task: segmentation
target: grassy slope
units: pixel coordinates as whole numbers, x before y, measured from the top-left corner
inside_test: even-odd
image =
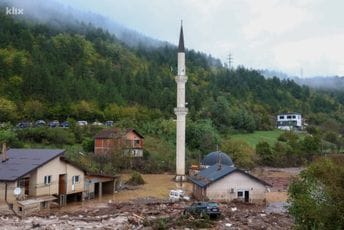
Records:
[[[266,141],[271,145],[273,145],[277,140],[277,138],[285,131],[279,130],[275,130],[271,131],[257,131],[253,133],[243,134],[236,134],[231,136],[231,139],[236,140],[242,140],[248,143],[251,147],[255,148],[256,144],[257,144],[261,141]]]

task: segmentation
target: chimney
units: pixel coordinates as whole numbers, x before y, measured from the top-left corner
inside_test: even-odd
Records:
[[[8,160],[7,152],[6,143],[3,143],[2,146],[2,162],[4,162]]]

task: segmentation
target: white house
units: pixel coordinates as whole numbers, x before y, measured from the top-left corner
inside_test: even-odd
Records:
[[[202,170],[197,174],[189,178],[193,185],[193,196],[199,200],[204,200],[206,199],[220,201],[230,201],[235,199],[247,202],[258,203],[264,202],[266,198],[266,193],[271,185],[248,173],[235,167],[221,164],[216,164]]]
[[[295,129],[300,130],[302,129],[302,118],[301,114],[297,113],[287,113],[285,114],[278,114],[277,117],[277,127],[278,129],[287,130],[291,130]]]

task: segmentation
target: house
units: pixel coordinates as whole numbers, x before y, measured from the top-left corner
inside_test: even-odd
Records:
[[[45,196],[49,196],[56,195],[57,198],[61,195],[77,194],[81,195],[84,190],[84,171],[61,160],[65,150],[59,149],[9,149],[5,154],[7,155],[7,159],[1,162],[0,173],[0,199],[10,203],[13,203],[18,198]],[[21,192],[15,195],[13,191],[17,188]]]
[[[66,204],[68,200],[83,200],[88,194],[97,193],[101,195],[105,192],[113,194],[115,185],[115,177],[106,177],[94,175],[89,175],[79,167],[66,160],[63,156],[65,151],[61,149],[10,149],[2,153],[0,165],[0,202],[4,202],[18,206],[18,210],[22,211],[27,207],[35,207],[38,209],[42,206],[48,205],[52,201],[58,201],[60,205]]]
[[[278,114],[277,117],[277,127],[278,129],[287,130],[292,130],[294,129],[298,130],[302,130],[303,127],[302,122],[302,118],[301,114],[297,113],[287,113],[285,114]]]
[[[107,155],[113,153],[117,151],[123,151],[127,153],[134,157],[143,157],[143,151],[144,137],[134,129],[127,129],[123,130],[116,128],[112,128],[108,129],[104,129],[95,136],[95,144],[94,151],[96,155]]]
[[[189,177],[189,179],[193,185],[193,196],[199,200],[204,200],[206,199],[220,201],[230,201],[235,199],[247,202],[257,203],[264,202],[266,198],[266,193],[271,185],[244,171],[235,167],[217,163],[202,170],[196,175]]]
[[[189,179],[193,185],[193,195],[196,199],[203,200],[210,199],[208,200],[227,201],[235,200],[234,199],[257,203],[264,201],[267,188],[271,186],[267,183],[240,169],[236,168],[230,156],[220,151],[216,151],[208,154],[204,157],[200,165],[200,171],[197,170],[192,173]]]

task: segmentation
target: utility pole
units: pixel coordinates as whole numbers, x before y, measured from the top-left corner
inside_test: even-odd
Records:
[[[228,58],[228,69],[231,69],[232,68],[232,64],[233,58],[231,53],[229,51]]]

